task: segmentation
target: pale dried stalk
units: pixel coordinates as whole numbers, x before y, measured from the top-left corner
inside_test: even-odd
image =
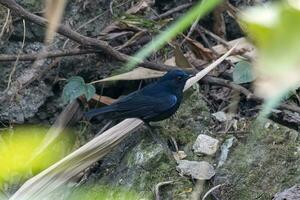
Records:
[[[54,38],[56,32],[61,20],[66,2],[65,0],[47,0],[46,3],[46,8],[45,17],[48,21],[47,30],[45,39],[45,43],[48,44],[52,42]]]
[[[119,143],[132,132],[141,126],[144,123],[138,119],[126,119],[103,133],[72,153],[40,173],[27,181],[9,200],[35,200],[43,199],[51,193],[65,184],[72,178],[89,166],[103,157],[108,153]],[[225,59],[233,50],[237,45],[237,44],[225,54],[203,70],[198,73],[195,77],[189,79],[184,90],[186,90],[196,83]]]

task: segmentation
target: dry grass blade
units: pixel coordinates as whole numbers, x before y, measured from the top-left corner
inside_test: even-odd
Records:
[[[196,83],[206,75],[213,69],[230,55],[233,50],[237,47],[238,43],[236,43],[228,52],[219,58],[214,62],[201,71],[199,72],[193,77],[188,80],[185,86],[184,91],[185,91],[190,88],[190,87]]]
[[[29,180],[12,196],[10,200],[19,200],[17,199],[28,200],[41,199],[62,186],[79,173],[96,161],[103,157],[127,136],[143,124],[142,120],[136,119],[126,119],[103,133],[75,151]],[[194,77],[188,80],[185,89],[186,90],[195,84],[211,70],[223,61],[233,50],[237,45],[237,44],[225,54]]]
[[[128,72],[114,76],[103,79],[89,83],[92,84],[100,82],[116,81],[123,80],[142,80],[146,79],[157,78],[163,76],[166,72],[159,71],[141,67],[139,67],[135,69],[129,72]]]
[[[45,17],[48,21],[47,31],[46,34],[45,43],[49,44],[50,43],[53,41],[55,34],[56,31],[60,23],[63,13],[66,2],[65,0],[47,0],[46,3],[46,10]]]

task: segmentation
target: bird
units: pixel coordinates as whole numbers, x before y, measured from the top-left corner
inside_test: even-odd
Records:
[[[160,121],[168,118],[174,114],[177,110],[182,102],[183,96],[183,90],[186,82],[191,76],[185,72],[181,70],[175,70],[170,70],[156,82],[148,85],[143,88],[128,95],[124,97],[105,107],[100,108],[92,109],[84,113],[88,119],[92,119],[94,117],[102,116],[107,119],[114,120],[130,118],[136,118],[140,119],[146,123]]]

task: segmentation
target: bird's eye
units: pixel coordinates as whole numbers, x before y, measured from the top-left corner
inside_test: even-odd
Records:
[[[179,81],[182,80],[183,76],[177,76],[177,78],[175,78]]]

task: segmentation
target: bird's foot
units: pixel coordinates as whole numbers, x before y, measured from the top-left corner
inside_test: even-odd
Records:
[[[169,159],[173,160],[174,159],[173,154],[169,147],[167,143],[161,136],[157,130],[158,129],[154,129],[153,126],[146,123],[147,128],[148,126],[149,132],[153,140],[162,147],[165,152],[169,158]],[[161,128],[160,126],[157,127]]]

